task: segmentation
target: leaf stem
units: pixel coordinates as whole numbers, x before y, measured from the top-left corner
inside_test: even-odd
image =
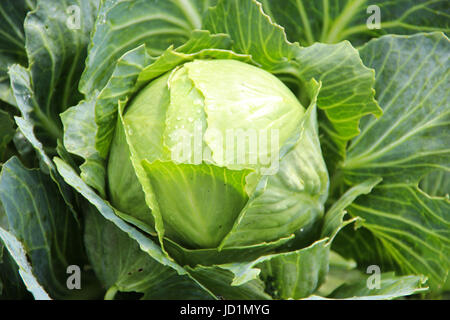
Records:
[[[364,25],[359,25],[349,28],[342,32],[340,36],[338,37],[337,41],[347,38],[351,35],[358,33],[369,32],[367,31],[372,31],[367,28],[367,25],[363,24]],[[393,22],[389,22],[381,23],[381,26],[380,24],[381,29],[388,28],[396,27],[400,26],[400,23],[396,21],[391,21]]]
[[[192,29],[200,29],[202,24],[201,16],[193,6],[190,1],[186,0],[175,0],[176,3],[183,13],[191,25]]]
[[[62,130],[52,121],[37,107],[33,110],[43,127],[53,138],[58,139],[62,139],[63,135]]]
[[[304,7],[303,4],[302,0],[296,0],[300,16],[304,26],[307,43],[308,45],[312,45],[314,42],[314,38],[312,33],[310,24]]]
[[[104,300],[114,300],[114,298],[116,294],[118,291],[118,289],[116,285],[112,285],[107,291],[104,297]]]
[[[330,23],[329,16],[329,4],[328,0],[323,0],[323,10],[324,14],[323,21],[322,32],[320,40],[322,42],[324,42],[324,40],[328,31],[329,27],[329,21]]]
[[[327,38],[325,42],[330,43],[334,43],[338,41],[339,37],[339,33],[344,29],[354,16],[356,12],[360,9],[361,5],[367,1],[365,0],[354,0],[348,2],[341,14],[333,24]]]

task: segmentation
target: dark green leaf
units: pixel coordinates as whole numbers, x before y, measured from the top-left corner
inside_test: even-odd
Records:
[[[0,109],[0,167],[4,157],[4,156],[7,146],[13,138],[16,132],[14,122],[11,117],[7,112]]]
[[[0,178],[0,199],[3,204],[8,223],[8,229],[12,237],[17,238],[17,243],[21,243],[28,257],[33,272],[38,280],[46,289],[52,298],[66,298],[71,295],[82,296],[84,290],[72,291],[67,288],[66,283],[67,275],[66,270],[69,265],[78,265],[81,269],[84,265],[85,261],[79,228],[69,208],[62,197],[57,186],[49,176],[36,169],[29,170],[22,166],[18,159],[14,157],[3,166]]]
[[[429,285],[434,289],[439,289],[445,281],[450,265],[450,200],[443,198],[431,198],[416,188],[405,185],[398,185],[380,184],[370,194],[359,198],[347,209],[351,216],[362,217],[361,228],[354,231],[347,229],[337,236],[335,250],[347,257],[353,257],[358,263],[361,269],[373,264],[379,265],[383,272],[395,269],[404,274],[423,274],[429,278]]]
[[[105,86],[114,69],[115,63],[124,53],[144,44],[149,54],[155,56],[159,55],[171,45],[179,46],[185,43],[189,38],[192,30],[201,28],[201,16],[207,5],[215,1],[201,0],[169,0],[165,1],[155,0],[138,0],[133,2],[121,0],[110,0],[103,3],[96,24],[84,73],[80,85],[81,92],[90,97]]]
[[[379,0],[375,1],[361,0],[318,0],[314,1],[306,0],[261,0],[266,11],[280,24],[285,27],[288,38],[292,41],[297,41],[304,45],[310,45],[316,42],[333,43],[348,39],[357,45],[363,43],[373,38],[387,33],[404,34],[410,34],[419,32],[442,31],[448,32],[450,11],[447,0]],[[374,21],[368,21],[374,14],[373,4],[379,8],[380,18],[380,29],[369,29],[367,22],[372,25]]]
[[[346,284],[340,287],[328,297],[336,299],[344,299],[373,300],[377,299],[388,300],[419,293],[425,292],[428,288],[424,286],[426,279],[420,276],[396,276],[392,273],[383,273],[379,275],[380,282],[376,285],[380,287],[375,287],[374,284],[370,283],[369,275],[360,277],[363,279],[350,284]]]
[[[28,12],[33,9],[35,5],[34,0],[4,0],[0,2],[0,99],[12,105],[15,105],[15,100],[10,85],[10,80],[8,74],[8,67],[13,64],[27,65],[27,60],[25,48],[25,42],[24,21]]]
[[[229,300],[264,300],[272,298],[264,292],[264,285],[262,281],[258,279],[251,280],[241,285],[232,285],[233,277],[233,273],[218,266],[212,266],[208,267],[202,266],[196,266],[195,268],[187,267],[187,270],[201,283],[207,288],[221,298]]]
[[[434,171],[428,174],[422,178],[419,185],[420,189],[431,196],[449,197],[450,193],[450,172],[442,170],[438,171]]]
[[[175,270],[158,262],[139,248],[139,244],[111,222],[106,220],[94,207],[86,208],[85,233],[84,240],[89,258],[96,273],[106,288],[113,288],[125,292],[139,292],[144,294],[143,299],[212,299],[212,295],[206,291],[186,275],[178,275]]]
[[[84,61],[90,33],[96,12],[97,0],[67,1],[57,2],[46,0],[38,0],[36,10],[27,15],[24,24],[29,69],[14,64],[9,71],[12,87],[17,104],[22,113],[23,117],[33,119],[35,130],[38,137],[49,146],[56,145],[55,138],[62,138],[61,122],[58,114],[70,106],[76,104],[81,97],[77,90],[79,79],[84,66]],[[78,15],[79,25],[72,21],[73,15]],[[75,10],[72,14],[70,9]]]
[[[376,84],[376,97],[385,114],[378,120],[366,118],[362,125],[361,134],[351,142],[343,167],[346,180],[350,182],[360,181],[375,176],[382,176],[384,182],[402,182],[415,185],[423,175],[438,168],[450,171],[450,112],[449,103],[450,71],[448,67],[450,62],[450,43],[447,37],[441,33],[432,33],[409,36],[386,36],[370,42],[359,51],[365,64],[375,69],[377,73]]]
[[[36,300],[49,300],[51,299],[47,293],[36,278],[35,274],[33,274],[32,266],[30,264],[28,256],[22,243],[12,234],[0,227],[0,239],[8,250],[11,257],[9,266],[2,266],[11,268],[13,270],[6,270],[7,273],[12,271],[14,279],[19,282],[15,284],[16,290],[21,287],[21,283],[25,283],[26,287]],[[5,286],[9,284],[5,281]],[[20,274],[21,279],[17,276]],[[12,260],[14,257],[14,263]]]

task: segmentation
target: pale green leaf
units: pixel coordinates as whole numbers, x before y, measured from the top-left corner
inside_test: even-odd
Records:
[[[169,238],[189,248],[216,248],[233,226],[234,222],[248,199],[245,189],[245,178],[249,174],[248,170],[233,171],[228,169],[207,164],[195,165],[156,161],[151,163],[144,159],[143,167],[147,175],[157,202],[159,211],[164,223],[165,235]]]
[[[265,241],[272,241],[289,235],[300,229],[299,237],[306,237],[316,231],[318,222],[323,216],[323,204],[326,199],[328,190],[328,175],[326,167],[321,155],[316,116],[316,101],[320,86],[314,82],[310,82],[310,95],[311,103],[297,131],[281,149],[276,169],[273,175],[262,176],[260,181],[245,207],[240,214],[233,228],[221,244],[221,248],[255,244]]]
[[[96,189],[100,194],[105,195],[105,161],[99,155],[95,147],[95,135],[97,131],[97,126],[95,122],[95,116],[94,111],[95,101],[81,101],[78,105],[70,108],[60,115],[64,128],[64,145],[68,152],[81,156],[85,161],[80,167],[82,179],[90,186]]]

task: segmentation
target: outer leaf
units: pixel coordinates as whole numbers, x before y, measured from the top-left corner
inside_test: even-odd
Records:
[[[323,281],[328,271],[329,247],[327,243],[327,239],[323,239],[304,249],[297,251],[289,252],[277,255],[273,258],[265,261],[259,266],[262,270],[262,277],[268,285],[268,290],[274,296],[283,299],[298,299],[306,297],[316,290]]]
[[[356,50],[347,41],[335,45],[318,44],[302,49],[296,58],[299,65],[298,70],[298,77],[305,80],[315,79],[322,82],[322,86],[317,103],[322,112],[319,117],[321,131],[324,135],[321,140],[324,150],[324,155],[331,173],[336,165],[345,155],[345,148],[349,140],[360,134],[359,123],[362,117],[371,114],[378,117],[383,113],[374,98],[374,71],[364,66]]]
[[[26,37],[26,48],[30,66],[28,70],[22,69],[16,66],[10,72],[11,81],[15,96],[19,107],[23,116],[33,118],[38,131],[36,132],[40,139],[53,139],[61,137],[59,114],[69,106],[77,103],[80,97],[76,89],[84,64],[89,33],[92,27],[98,1],[94,0],[73,1],[69,0],[57,3],[47,0],[38,0],[36,10],[30,13],[25,20],[24,26]],[[71,28],[69,22],[70,5],[75,5],[79,8],[80,25]]]
[[[383,266],[384,270],[395,268],[405,273],[422,273],[429,277],[431,286],[434,290],[442,285],[449,270],[449,222],[448,218],[449,206],[448,199],[430,197],[422,192],[416,187],[423,176],[439,168],[444,172],[449,170],[448,166],[450,154],[448,125],[450,116],[447,100],[448,94],[448,68],[442,67],[449,63],[448,40],[441,32],[404,37],[387,36],[370,42],[361,51],[363,60],[378,71],[376,84],[378,99],[385,112],[383,117],[377,122],[368,120],[364,123],[362,133],[350,146],[347,159],[343,165],[346,180],[352,183],[371,176],[382,176],[384,182],[369,195],[358,200],[349,211],[352,215],[364,218],[363,228],[354,232],[346,231],[336,241],[337,248],[349,256],[350,252],[361,263],[361,267],[375,263]],[[430,70],[426,73],[420,71]]]
[[[85,210],[87,214],[85,222],[86,229],[84,239],[90,261],[95,271],[109,291],[116,290],[127,292],[140,292],[144,294],[143,299],[212,299],[212,295],[206,291],[186,275],[178,275],[175,270],[158,262],[139,248],[139,244],[111,222],[106,220],[95,208],[90,207]]]
[[[380,181],[373,179],[364,182],[347,191],[326,213],[321,235],[324,239],[316,242],[309,246],[303,249],[278,255],[271,259],[264,262],[262,266],[263,274],[271,284],[272,290],[275,290],[274,294],[284,298],[293,298],[297,299],[306,297],[317,290],[321,284],[325,281],[325,277],[329,270],[330,248],[335,237],[341,230],[345,226],[355,221],[354,219],[344,222],[343,218],[346,213],[345,209],[359,196],[364,193],[368,193]]]
[[[160,248],[142,233],[129,225],[117,216],[107,202],[100,197],[91,189],[85,184],[69,165],[58,158],[54,158],[54,161],[60,174],[61,174],[65,181],[79,192],[90,202],[95,206],[106,219],[112,222],[120,229],[128,234],[132,238],[136,240],[140,245],[142,250],[146,252],[156,259],[161,263],[172,267],[181,274],[186,273],[183,269],[165,257]]]
[[[0,241],[0,300],[19,299],[26,299],[31,298],[31,294],[27,291],[26,287],[19,274],[17,265],[13,258],[3,244],[3,241]],[[7,217],[6,217],[1,201],[0,202],[0,228],[6,229],[8,225]]]
[[[21,66],[17,65],[12,65],[9,69],[9,75],[11,79],[11,86],[19,109],[22,115],[33,127],[40,140],[51,145],[52,141],[61,137],[61,133],[59,127],[59,125],[52,120],[50,115],[43,113],[34,96],[34,92],[32,86],[32,79],[28,70]]]
[[[265,10],[280,24],[285,27],[288,38],[292,41],[298,41],[303,45],[310,45],[316,42],[334,43],[347,39],[357,44],[367,41],[371,38],[388,33],[401,34],[407,34],[430,31],[450,31],[448,19],[450,12],[446,0],[412,0],[379,0],[375,2],[366,0],[324,0],[316,1],[294,0],[279,1],[275,0],[262,0]],[[380,29],[368,29],[373,23],[370,18],[375,12],[372,5],[376,5],[380,11]]]
[[[388,300],[420,293],[427,291],[428,287],[423,287],[427,279],[422,276],[396,276],[392,273],[384,273],[380,275],[380,288],[375,288],[371,289],[368,285],[368,279],[363,279],[358,282],[347,285],[343,285],[333,292],[329,297],[335,299],[346,299],[369,300],[376,300],[380,299],[384,300]]]
[[[323,238],[304,248],[283,253],[278,253],[262,256],[252,262],[232,263],[218,265],[212,268],[231,271],[234,276],[231,283],[232,286],[241,286],[259,279],[260,274],[266,285],[265,291],[275,298],[289,299],[306,297],[316,290],[323,280],[328,268],[328,261],[330,242],[328,238]],[[205,286],[209,282],[205,280]]]
[[[25,137],[20,130],[17,130],[16,133],[13,138],[13,142],[11,146],[14,147],[15,151],[17,151],[17,154],[20,155],[22,161],[27,164],[28,167],[38,166],[39,162],[37,161],[33,147],[31,144]],[[5,158],[5,160],[10,158],[11,156]]]
[[[190,273],[194,277],[206,287],[213,292],[219,297],[229,300],[264,300],[272,298],[268,294],[264,292],[264,285],[262,281],[258,279],[253,279],[240,285],[232,285],[233,273],[219,266],[212,266],[208,267],[202,266],[196,266],[195,268],[187,267],[187,269]]]
[[[52,298],[66,298],[73,294],[84,294],[83,290],[72,292],[66,287],[66,268],[73,264],[80,266],[84,265],[84,257],[81,244],[80,231],[70,209],[66,204],[61,196],[57,187],[48,176],[37,170],[29,170],[23,167],[17,158],[13,157],[3,166],[0,178],[0,199],[4,207],[8,222],[8,228],[13,238],[22,243],[29,257],[33,272],[38,280],[48,291]],[[13,256],[15,257],[11,250],[22,250],[22,245],[18,245],[8,234],[3,233],[12,243],[8,248]],[[20,251],[17,257],[22,257]]]
[[[2,162],[5,151],[8,144],[13,138],[15,134],[16,131],[14,127],[14,123],[12,119],[8,113],[0,109],[0,163]]]
[[[205,17],[202,27],[215,33],[224,33],[229,34],[234,41],[232,49],[237,52],[251,55],[254,61],[265,69],[272,70],[278,69],[294,58],[295,54],[300,48],[297,44],[291,44],[287,41],[286,36],[282,28],[271,21],[270,17],[263,12],[261,4],[254,0],[220,0],[217,6],[209,9]]]
[[[64,145],[68,152],[78,155],[85,159],[85,163],[80,167],[82,179],[89,185],[96,189],[100,194],[105,195],[105,161],[99,155],[95,147],[95,137],[97,130],[97,126],[95,122],[94,107],[96,102],[92,101],[82,101],[76,106],[70,108],[60,115],[64,126]]]
[[[277,248],[281,247],[294,238],[294,234],[288,237],[282,238],[276,241],[270,242],[265,242],[252,246],[232,247],[219,250],[218,248],[210,249],[187,249],[169,239],[164,239],[164,247],[167,251],[176,261],[182,265],[187,265],[194,266],[199,265],[206,266],[236,262],[252,261],[263,255],[273,253],[275,252]]]
[[[33,273],[32,268],[27,258],[27,254],[21,242],[16,239],[12,234],[0,227],[0,238],[8,249],[11,255],[15,260],[19,268],[19,273],[27,288],[33,295],[36,300],[50,300],[50,298],[45,290],[41,286]]]
[[[407,183],[417,183],[423,175],[437,168],[449,171],[450,157],[450,110],[448,101],[450,81],[449,57],[450,45],[448,38],[440,32],[406,37],[388,36],[372,41],[360,50],[364,62],[377,71],[376,89],[377,99],[382,107],[385,115],[378,121],[371,119],[365,122],[362,127],[362,132],[351,144],[347,152],[347,158],[343,165],[346,181],[353,182],[373,176],[382,176],[384,181],[399,181]]]
[[[285,252],[266,255],[247,263],[231,263],[221,265],[218,267],[232,271],[234,275],[233,284],[238,285],[257,278],[260,273],[265,280],[267,287],[266,289],[272,296],[285,299],[291,298],[296,299],[307,297],[318,289],[324,280],[329,268],[330,247],[336,235],[345,226],[355,221],[355,219],[344,221],[345,209],[353,200],[361,194],[369,192],[372,187],[380,181],[378,180],[367,181],[351,189],[340,199],[336,202],[336,206],[330,209],[325,216],[325,222],[322,231],[322,239],[318,240],[307,246],[296,250],[292,250],[295,243],[295,239],[280,249],[287,251]]]
[[[23,141],[20,143],[24,143],[27,148],[31,145],[35,150],[37,154],[40,161],[40,166],[44,173],[49,173],[53,181],[58,187],[60,193],[65,201],[67,206],[72,212],[75,218],[78,219],[78,215],[74,209],[74,194],[72,190],[66,185],[57,172],[55,167],[53,163],[47,154],[42,143],[38,140],[33,130],[33,123],[31,119],[26,119],[18,117],[15,117],[16,123],[20,131]]]
[[[80,89],[86,96],[91,96],[102,89],[106,84],[114,69],[115,62],[126,52],[144,44],[152,56],[159,55],[171,45],[180,46],[188,40],[193,29],[199,29],[201,25],[201,16],[205,6],[210,1],[194,0],[170,0],[166,1],[150,0],[138,0],[133,2],[121,0],[110,0],[104,2],[95,26],[95,31],[93,35],[85,70],[80,85]]]
[[[6,248],[5,249],[0,241],[0,300],[22,300],[31,298],[30,294],[27,290],[22,280],[18,271],[17,264],[9,253]]]
[[[448,214],[450,210],[450,200],[443,198],[431,198],[417,188],[404,185],[397,185],[381,184],[368,195],[360,198],[349,207],[348,211],[352,216],[363,218],[362,228],[355,231],[346,230],[337,237],[335,250],[347,257],[352,257],[358,261],[360,268],[364,268],[369,265],[376,264],[386,271],[394,268],[405,274],[423,274],[429,278],[430,287],[436,289],[443,284],[450,269],[450,218]]]
[[[442,171],[435,171],[428,174],[421,180],[419,185],[420,189],[431,196],[449,197],[450,193],[450,172],[445,171],[441,170]]]
[[[95,146],[102,158],[106,158],[108,154],[110,144],[117,122],[118,102],[131,96],[136,90],[136,82],[139,75],[145,67],[151,63],[151,58],[147,53],[146,47],[142,45],[128,52],[117,61],[114,71],[107,84],[96,99],[95,106],[95,121],[97,125],[97,131],[96,135]]]
[[[15,100],[10,85],[10,80],[8,74],[8,67],[13,64],[18,63],[23,65],[27,64],[25,49],[25,38],[24,27],[23,27],[26,14],[35,7],[34,1],[20,0],[5,0],[0,2],[0,88],[0,99],[12,105],[15,105]]]
[[[347,213],[346,208],[354,202],[356,198],[363,194],[369,194],[375,186],[381,182],[382,178],[374,178],[365,181],[357,185],[350,189],[341,196],[341,198],[332,205],[327,212],[322,230],[322,236],[327,236],[331,237],[335,236],[337,232],[342,224],[342,220],[346,213]]]
[[[322,285],[318,288],[314,294],[320,296],[325,297],[329,296],[332,292],[342,285],[357,282],[355,281],[361,280],[362,274],[356,267],[357,266],[355,261],[351,259],[346,259],[341,256],[331,249],[329,257],[329,270]]]
[[[97,0],[65,1],[56,3],[46,0],[39,0],[35,11],[29,14],[25,22],[26,46],[30,67],[26,69],[18,65],[13,65],[10,69],[11,84],[17,104],[24,118],[17,118],[17,122],[20,129],[37,151],[44,170],[48,170],[54,180],[58,185],[69,207],[72,208],[73,195],[59,178],[53,165],[46,153],[51,152],[56,145],[56,139],[62,137],[60,126],[59,113],[78,101],[80,96],[76,89],[86,53],[88,38],[96,11]],[[80,19],[80,25],[71,27],[69,23],[71,13],[69,9],[74,5],[79,9]]]

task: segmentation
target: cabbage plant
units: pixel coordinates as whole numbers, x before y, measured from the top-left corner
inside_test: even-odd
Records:
[[[366,1],[339,1],[340,5],[326,5],[328,1],[185,0],[149,0],[7,1],[0,4],[1,12],[14,12],[8,23],[0,21],[0,34],[17,31],[18,39],[0,38],[0,55],[0,161],[0,297],[50,299],[120,299],[136,292],[141,299],[255,299],[354,298],[391,299],[426,292],[431,297],[442,297],[448,289],[447,276],[450,268],[449,135],[448,77],[449,47],[445,0],[415,4],[408,1],[380,1],[379,6],[384,18],[381,29],[368,26]],[[371,287],[367,279],[375,269],[381,272],[379,285]]]

